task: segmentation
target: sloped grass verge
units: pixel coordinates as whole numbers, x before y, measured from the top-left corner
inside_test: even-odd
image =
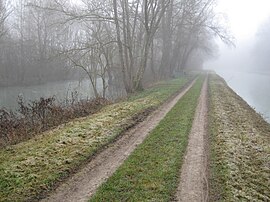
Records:
[[[124,163],[98,190],[96,194],[90,200],[90,202],[97,201],[99,202],[104,201],[170,201],[173,197],[178,184],[179,172],[183,159],[188,140],[188,135],[191,128],[200,91],[202,86],[203,78],[200,78],[190,90],[181,99],[158,125],[149,135],[142,144],[138,146],[135,150]]]
[[[224,80],[216,75],[210,75],[210,113],[209,117],[210,149],[210,201],[224,201],[228,202],[239,201],[270,201],[270,125],[243,100],[227,86]]]
[[[36,200],[42,194],[53,188],[58,181],[66,177],[73,171],[80,167],[83,163],[90,159],[94,154],[106,145],[116,139],[123,131],[136,123],[144,113],[155,108],[184,86],[191,77],[187,77],[165,82],[153,89],[149,89],[134,97],[130,97],[129,100],[104,107],[101,111],[88,117],[77,119],[69,123],[62,125],[55,129],[44,133],[30,140],[6,148],[0,149],[0,201],[23,201]]]

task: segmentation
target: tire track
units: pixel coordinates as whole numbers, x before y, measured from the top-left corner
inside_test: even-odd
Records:
[[[176,198],[176,201],[191,202],[208,201],[208,184],[206,172],[207,168],[207,154],[206,150],[207,146],[207,110],[208,112],[207,98],[208,78],[206,78],[203,85],[196,110],[191,131],[189,135],[189,140],[183,165],[182,165],[180,181],[175,198]]]
[[[65,182],[58,187],[53,193],[46,198],[40,201],[45,202],[59,202],[63,201],[68,202],[83,202],[88,200],[95,192],[100,185],[109,178],[124,161],[134,150],[138,145],[142,143],[152,129],[154,129],[158,124],[173,107],[184,94],[192,87],[196,80],[195,79],[175,97],[162,105],[147,118],[147,119],[128,131],[120,138],[109,147],[96,156],[80,171],[74,175]]]

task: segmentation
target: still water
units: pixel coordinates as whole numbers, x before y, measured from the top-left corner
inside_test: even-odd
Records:
[[[77,81],[69,81],[53,82],[41,85],[30,86],[22,87],[18,86],[12,87],[4,87],[0,88],[0,108],[4,107],[13,110],[17,108],[17,103],[18,95],[22,95],[25,100],[36,100],[42,97],[48,97],[55,96],[59,102],[67,98],[71,98],[72,92],[78,92],[78,98],[81,99],[92,98],[94,94],[91,86],[89,80],[84,80],[80,83]],[[270,75],[268,75],[257,73],[240,72],[232,71],[216,70],[217,73],[224,78],[230,87],[239,95],[252,107],[258,112],[270,123]],[[102,87],[101,80],[98,80],[98,88],[101,93]]]
[[[43,85],[25,86],[0,87],[0,108],[4,107],[5,108],[13,110],[17,108],[17,100],[19,95],[23,97],[27,101],[32,100],[36,100],[42,97],[46,98],[54,96],[56,97],[58,101],[62,101],[69,97],[69,100],[72,96],[72,92],[78,92],[78,98],[81,99],[92,98],[94,95],[93,90],[90,84],[90,80],[83,80],[82,82],[74,81],[67,81],[51,82]],[[98,80],[98,88],[101,93],[102,87],[101,80]]]
[[[227,84],[240,96],[252,107],[259,113],[270,123],[270,75],[268,74],[258,73],[242,72],[238,72],[227,70],[229,71],[223,70],[216,70],[217,73],[226,80]]]

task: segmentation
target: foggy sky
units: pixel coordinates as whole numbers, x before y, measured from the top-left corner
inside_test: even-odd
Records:
[[[217,8],[218,12],[225,14],[227,22],[232,34],[235,38],[235,48],[228,47],[219,40],[217,38],[217,43],[219,47],[219,57],[204,64],[204,68],[208,69],[221,70],[245,71],[252,72],[270,72],[270,61],[268,59],[270,51],[268,47],[270,46],[270,1],[268,0],[220,0]]]

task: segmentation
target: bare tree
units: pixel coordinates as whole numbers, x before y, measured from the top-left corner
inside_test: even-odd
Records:
[[[150,77],[164,79],[174,76],[190,66],[201,66],[193,61],[198,61],[202,63],[207,54],[211,54],[213,47],[211,41],[216,34],[226,43],[232,43],[230,36],[223,27],[219,25],[218,18],[214,12],[215,0],[104,0],[100,1],[90,0],[82,0],[79,4],[64,0],[21,0],[16,6],[16,21],[17,33],[13,31],[12,46],[16,49],[15,53],[18,67],[13,68],[20,70],[20,78],[22,83],[30,78],[34,78],[41,82],[50,78],[81,78],[79,69],[83,70],[91,82],[96,97],[100,96],[104,97],[112,85],[117,85],[125,90],[128,94],[143,89],[143,82],[149,79]],[[102,82],[102,93],[98,89],[97,82]],[[69,69],[63,77],[61,73],[63,69]],[[75,66],[81,68],[66,68]],[[73,75],[67,76],[70,71]]]
[[[167,12],[166,18],[166,23],[163,24],[162,35],[163,44],[161,66],[160,64],[159,73],[163,76],[167,77],[173,75],[175,71],[183,71],[194,52],[194,54],[198,51],[205,51],[209,53],[210,46],[206,47],[209,41],[216,35],[227,44],[231,45],[233,44],[233,40],[229,33],[220,25],[216,15],[213,10],[216,0],[185,0],[179,1],[175,0],[170,8]]]
[[[0,40],[7,32],[7,25],[6,27],[5,23],[8,17],[11,12],[12,11],[8,11],[6,5],[6,1],[4,0],[0,0]]]
[[[162,36],[162,49],[161,53],[162,55],[159,67],[159,75],[164,78],[168,77],[169,76],[169,72],[165,71],[170,69],[169,67],[172,50],[172,46],[173,40],[172,41],[173,33],[173,20],[174,2],[176,1],[172,0],[171,1],[163,19],[162,20],[161,34]]]
[[[162,0],[151,1],[145,0],[143,2],[137,1],[133,2],[130,6],[127,0],[120,1],[120,5],[118,5],[116,0],[113,1],[114,15],[114,20],[117,32],[117,41],[124,82],[127,92],[130,93],[142,89],[142,81],[147,65],[150,47],[153,42],[156,33],[158,29],[163,16],[168,6],[170,1]]]

